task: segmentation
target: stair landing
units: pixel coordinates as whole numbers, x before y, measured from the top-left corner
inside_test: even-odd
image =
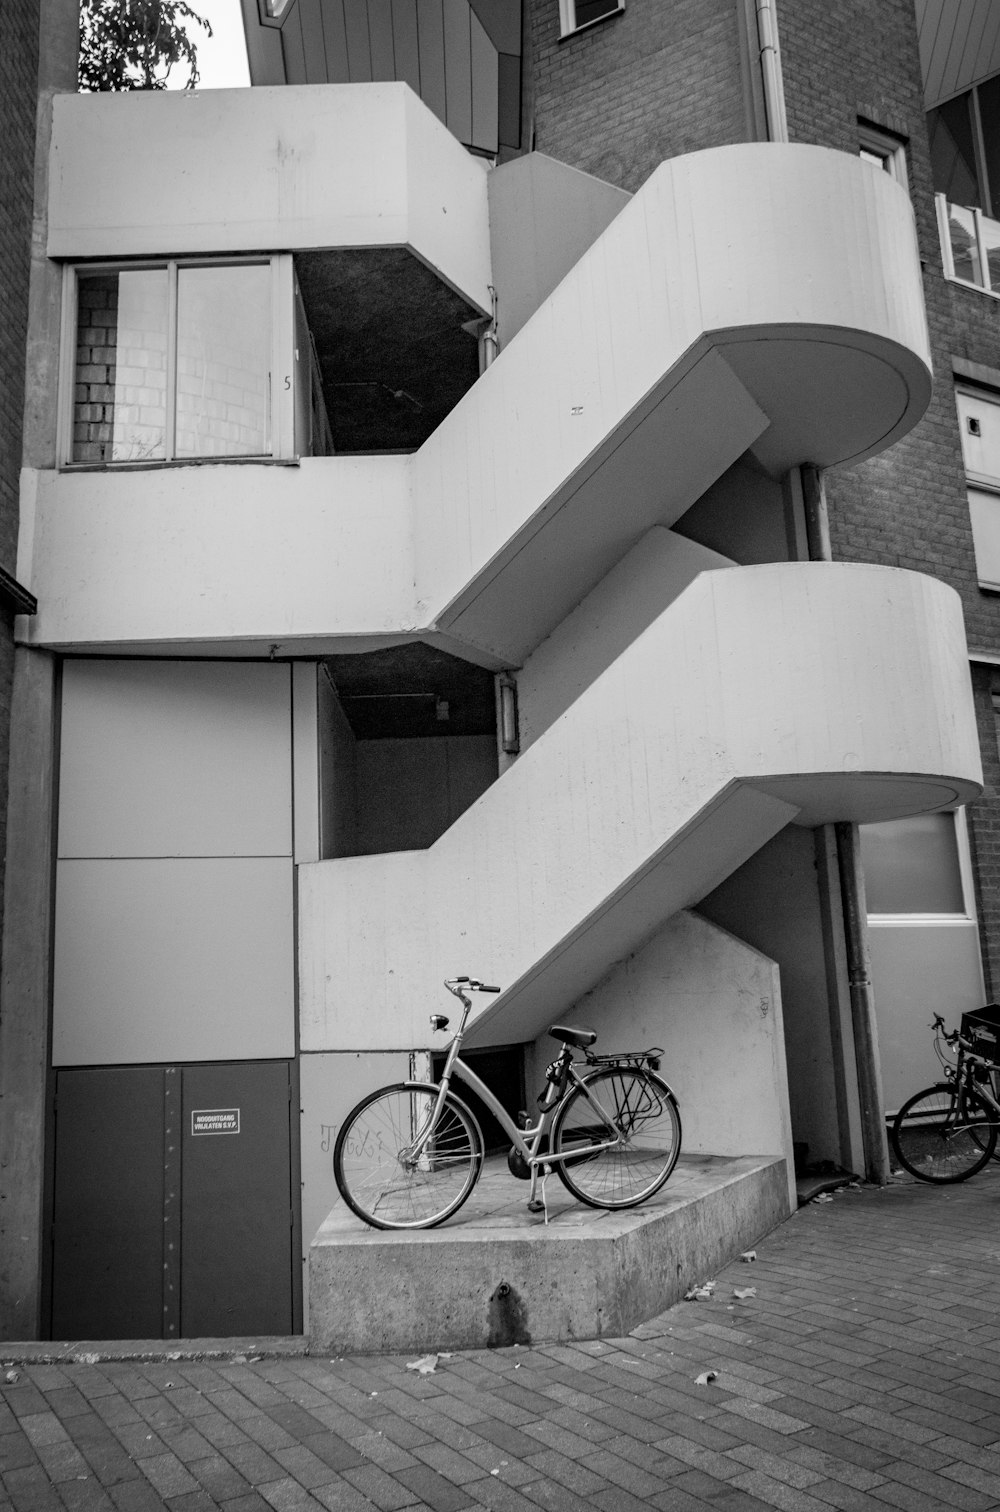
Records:
[[[669,1181],[656,1197],[638,1208],[617,1214],[576,1204],[554,1174],[546,1182],[547,1216],[527,1212],[528,1183],[512,1179],[502,1156],[488,1159],[479,1184],[464,1208],[441,1228],[412,1233],[371,1230],[338,1203],[311,1244],[309,1267],[310,1352],[345,1354],[463,1349],[620,1336],[679,1300],[693,1283],[704,1280],[790,1215],[785,1159],[767,1156],[722,1157],[696,1154],[681,1157]]]

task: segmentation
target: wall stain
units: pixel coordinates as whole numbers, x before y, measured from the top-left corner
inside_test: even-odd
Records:
[[[531,1336],[527,1326],[528,1316],[527,1309],[521,1297],[506,1281],[499,1283],[490,1297],[488,1317],[489,1328],[487,1348],[497,1348],[531,1344]]]

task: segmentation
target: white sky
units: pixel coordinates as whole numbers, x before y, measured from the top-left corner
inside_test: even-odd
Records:
[[[200,76],[199,89],[230,88],[250,85],[242,21],[240,0],[187,0],[193,10],[212,24],[213,37],[209,40],[202,29],[196,26],[191,28],[197,48]]]

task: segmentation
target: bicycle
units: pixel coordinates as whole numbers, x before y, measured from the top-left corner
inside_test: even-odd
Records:
[[[463,976],[445,980],[444,987],[463,1003],[462,1020],[450,1043],[439,1083],[402,1082],[373,1092],[352,1108],[336,1138],[333,1161],[336,1184],[345,1203],[361,1220],[378,1229],[421,1229],[439,1225],[459,1211],[480,1178],[484,1156],[483,1136],[474,1113],[450,1088],[455,1076],[478,1095],[512,1141],[507,1163],[513,1176],[530,1180],[529,1211],[544,1212],[544,1178],[553,1168],[569,1192],[584,1204],[603,1209],[627,1209],[647,1200],[667,1182],[680,1153],[681,1125],[676,1096],[658,1073],[661,1049],[599,1057],[590,1050],[598,1035],[588,1029],[554,1024],[549,1032],[563,1047],[548,1066],[535,1123],[522,1111],[516,1123],[459,1054],[472,1005],[471,992],[498,992],[502,989]],[[436,1013],[429,1019],[435,1033],[449,1028],[448,1017]],[[574,1061],[574,1049],[584,1052],[583,1070]],[[543,1197],[537,1196],[540,1173],[543,1180]]]
[[[934,1048],[947,1078],[910,1098],[898,1111],[890,1133],[897,1157],[904,1168],[919,1179],[937,1184],[966,1180],[984,1167],[994,1155],[1000,1122],[997,1077],[996,1035],[979,1026],[985,1013],[998,1011],[991,1004],[989,1009],[963,1016],[961,1031],[947,1032],[942,1016],[933,1016]],[[951,1066],[944,1045],[958,1058]]]

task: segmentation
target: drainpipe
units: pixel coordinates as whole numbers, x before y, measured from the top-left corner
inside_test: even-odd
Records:
[[[482,334],[482,367],[484,371],[492,364],[498,354],[499,347],[498,330],[497,295],[496,289],[490,284],[488,291],[491,297],[492,313],[491,322]]]
[[[762,75],[768,140],[785,143],[789,141],[778,42],[775,0],[756,0],[756,14],[758,57]]]
[[[888,1151],[883,1112],[884,1106],[867,926],[867,909],[858,824],[842,821],[834,825],[843,915],[851,1013],[856,1062],[866,1180],[885,1186],[889,1173]],[[800,470],[809,560],[832,561],[827,501],[822,473],[816,467],[805,465]]]
[[[856,1057],[866,1180],[882,1186],[887,1184],[889,1173],[888,1151],[883,1110],[883,1097],[867,926],[867,911],[864,875],[861,860],[859,831],[857,823],[841,822],[834,825],[840,874],[851,1009]]]

